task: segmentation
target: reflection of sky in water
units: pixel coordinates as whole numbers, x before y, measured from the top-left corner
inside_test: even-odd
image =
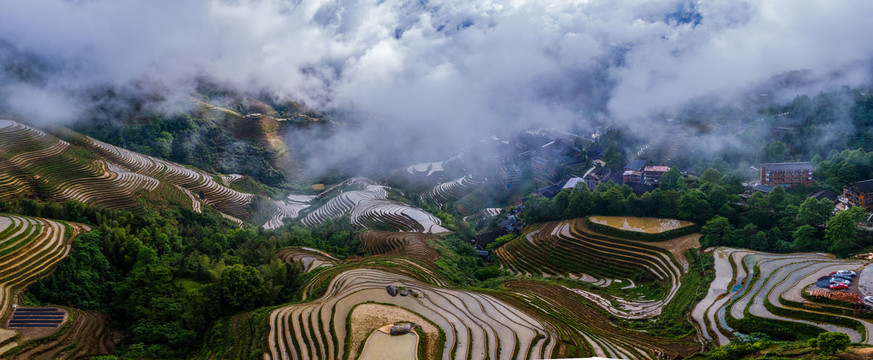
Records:
[[[596,223],[609,226],[628,231],[651,233],[658,233],[675,229],[687,226],[691,224],[690,222],[673,219],[647,218],[624,217],[592,216],[591,220]]]

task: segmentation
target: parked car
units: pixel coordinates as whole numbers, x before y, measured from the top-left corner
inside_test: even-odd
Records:
[[[873,296],[866,296],[863,298],[865,302],[869,303],[873,303]]]
[[[831,284],[838,283],[849,285],[851,282],[848,280],[842,278],[836,277],[831,277],[829,281]]]
[[[838,270],[840,271],[836,271],[835,274],[836,275],[844,277],[853,277],[857,275],[858,274],[854,271],[844,270]]]
[[[851,282],[852,280],[853,282],[853,278],[849,277],[842,276],[837,275],[830,277],[834,279],[839,279]]]
[[[829,286],[830,289],[837,290],[847,289],[848,287],[848,285],[843,283],[834,283]]]

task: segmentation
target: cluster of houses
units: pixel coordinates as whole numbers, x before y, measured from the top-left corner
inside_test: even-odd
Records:
[[[599,164],[592,168],[585,174],[581,177],[568,177],[550,186],[538,189],[537,193],[550,199],[557,195],[562,189],[573,189],[579,186],[585,186],[593,191],[599,184],[611,181],[619,185],[628,185],[633,191],[639,195],[653,190],[659,185],[662,175],[670,169],[670,166],[651,165],[647,165],[645,160],[637,159],[632,161],[620,170],[614,171],[607,167]]]
[[[495,241],[501,236],[514,233],[515,234],[520,234],[523,229],[525,224],[519,217],[520,212],[524,209],[524,205],[520,204],[510,210],[506,219],[500,222],[497,227],[497,230],[489,232],[482,233],[476,236],[472,241],[473,245],[476,249],[478,255],[486,261],[491,262],[492,260],[492,254],[490,250],[487,250],[487,246]]]
[[[515,156],[507,156],[498,169],[499,180],[508,188],[523,181],[523,172],[525,168],[529,169],[534,179],[542,183],[551,183],[565,165],[576,163],[584,159],[584,153],[568,139],[555,139],[542,144],[534,144],[518,142],[513,150],[518,152]]]
[[[627,164],[620,171],[613,171],[609,168],[604,166],[598,166],[592,169],[581,178],[577,178],[571,179],[573,187],[579,182],[584,182],[590,189],[594,189],[598,185],[608,181],[612,181],[620,185],[627,185],[633,189],[636,193],[642,193],[652,190],[659,185],[661,177],[665,173],[670,170],[670,166],[654,165],[648,165],[644,160],[636,159]]]

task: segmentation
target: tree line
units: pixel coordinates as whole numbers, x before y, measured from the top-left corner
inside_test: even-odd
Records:
[[[717,170],[709,169],[696,181],[683,181],[674,167],[662,179],[660,186],[653,191],[637,196],[628,185],[619,186],[612,182],[601,184],[592,192],[583,184],[574,189],[563,190],[551,200],[537,195],[531,196],[525,204],[523,218],[528,223],[568,219],[593,215],[615,215],[668,218],[687,220],[702,225],[701,246],[730,246],[770,252],[826,251],[843,257],[870,244],[870,235],[859,230],[857,224],[864,219],[864,209],[854,208],[834,215],[834,203],[827,199],[805,198],[802,190],[787,191],[781,187],[775,187],[771,193],[755,192],[745,200],[739,195],[744,191],[740,178],[732,172],[722,176]]]

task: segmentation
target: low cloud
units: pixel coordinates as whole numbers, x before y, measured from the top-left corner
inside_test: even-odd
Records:
[[[126,87],[147,82],[179,93],[166,98],[179,99],[191,92],[194,78],[205,76],[245,91],[268,91],[359,122],[362,127],[327,141],[328,162],[372,150],[385,157],[401,152],[408,157],[424,158],[500,132],[539,127],[581,128],[606,123],[645,133],[652,115],[668,113],[695,101],[730,102],[785,72],[804,71],[814,80],[776,95],[791,98],[798,93],[813,93],[835,86],[869,84],[873,44],[863,40],[873,29],[867,15],[873,12],[873,3],[864,1],[726,0],[699,2],[683,0],[627,1],[598,0],[525,2],[444,0],[411,2],[398,0],[364,1],[151,1],[147,2],[34,0],[0,2],[0,41],[7,43],[7,51],[36,57],[44,62],[36,82],[10,72],[10,57],[0,57],[4,64],[0,97],[7,110],[44,121],[63,121],[79,107],[68,100],[79,90],[97,86]]]

